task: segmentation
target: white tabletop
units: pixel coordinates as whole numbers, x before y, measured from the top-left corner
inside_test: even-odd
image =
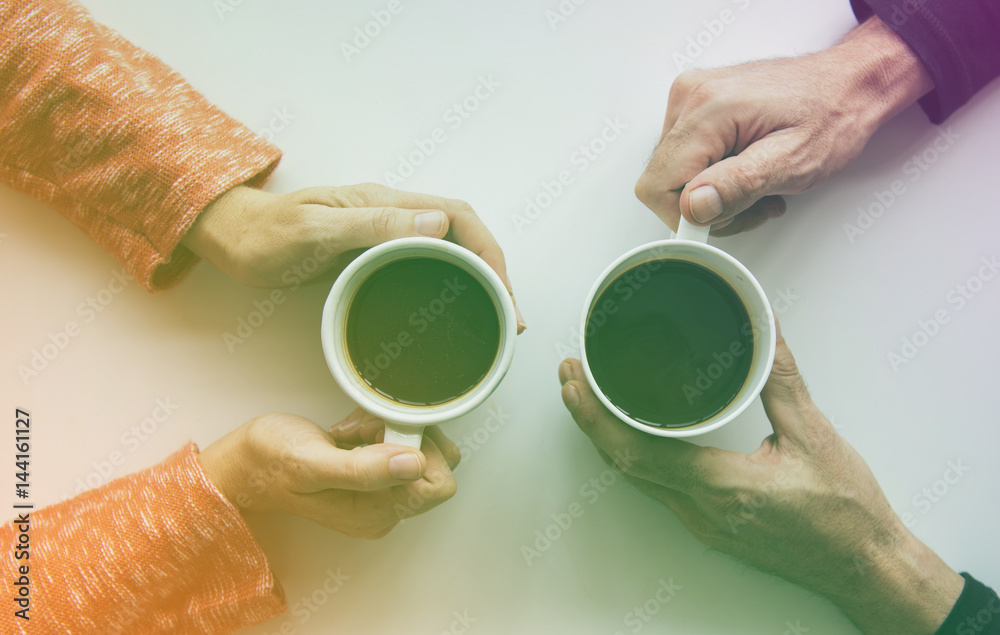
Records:
[[[509,375],[491,401],[506,423],[487,427],[487,405],[444,429],[466,449],[456,498],[429,514],[407,521],[378,543],[352,540],[293,517],[256,517],[249,521],[286,592],[292,611],[247,633],[615,633],[756,634],[857,632],[829,601],[700,546],[668,511],[620,481],[599,492],[586,484],[609,473],[561,404],[556,372],[594,278],[614,257],[643,242],[668,236],[668,230],[636,200],[631,190],[659,134],[668,91],[691,37],[708,43],[696,63],[711,66],[818,50],[831,44],[855,24],[846,0],[803,3],[790,0],[585,2],[553,28],[546,14],[561,3],[516,0],[500,3],[400,0],[390,23],[349,61],[342,48],[388,1],[267,3],[260,0],[191,0],[169,3],[86,0],[97,18],[161,57],[234,117],[269,133],[286,153],[269,190],[378,181],[439,127],[445,139],[399,188],[465,198],[479,211],[505,249],[517,296],[528,322]],[[909,514],[914,531],[955,567],[1000,585],[1000,553],[995,546],[999,473],[996,405],[1000,282],[972,283],[980,291],[959,307],[956,288],[979,273],[982,259],[1000,255],[1000,217],[995,203],[998,89],[995,84],[943,126],[953,135],[949,146],[918,109],[910,109],[878,133],[862,157],[832,183],[791,200],[787,216],[747,235],[713,241],[749,266],[777,306],[783,327],[817,401],[869,463],[898,513]],[[268,292],[242,287],[204,263],[170,292],[153,296],[131,283],[85,324],[76,307],[105,289],[120,265],[55,212],[17,192],[0,190],[0,294],[3,298],[0,390],[8,408],[29,407],[34,415],[34,499],[49,504],[74,494],[80,483],[105,481],[96,468],[119,451],[113,477],[153,465],[191,438],[204,447],[257,413],[288,410],[329,425],[353,409],[328,373],[319,344],[319,319],[329,282],[301,287],[243,344],[230,353],[222,339]],[[703,441],[751,452],[769,430],[758,402],[738,421]],[[81,334],[26,386],[15,370],[69,321],[82,322]],[[910,362],[893,370],[887,356],[941,309],[950,319]],[[903,194],[852,243],[843,228],[897,180]],[[515,216],[565,169],[573,181],[530,225],[516,227]],[[608,120],[623,123],[621,134],[592,162],[574,154],[601,134]],[[130,430],[153,412],[158,399],[172,400],[177,409],[138,443]],[[958,481],[925,498],[952,461],[971,467]],[[521,551],[547,530],[558,538],[529,566]],[[575,502],[585,513],[563,532],[549,528]],[[469,118],[457,118],[453,106],[476,94],[481,93]],[[350,576],[333,595],[322,590],[329,573]],[[709,30],[725,8],[731,12],[718,36]],[[910,159],[927,151],[925,171]],[[298,602],[313,596],[313,611]]]

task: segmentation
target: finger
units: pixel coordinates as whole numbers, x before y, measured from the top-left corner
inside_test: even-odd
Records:
[[[645,172],[635,186],[635,193],[638,199],[654,212],[657,217],[669,227],[672,231],[677,232],[681,216],[679,204],[682,189],[668,190],[659,190],[648,183]]]
[[[456,243],[470,250],[484,260],[499,276],[510,294],[514,298],[502,250],[490,231],[468,203],[460,200],[398,190],[375,184],[363,184],[342,188],[313,188],[309,190],[315,196],[327,201],[332,205],[342,205],[346,202],[367,207],[388,206],[393,208],[419,210],[431,209],[443,211],[448,218],[448,235]],[[525,324],[515,300],[519,333],[525,329]]]
[[[726,158],[712,157],[710,165],[689,181],[680,196],[680,210],[687,220],[700,224],[714,223],[734,216],[746,210],[763,197],[773,194],[791,193],[800,189],[796,182],[797,176],[787,169],[784,158],[786,154],[785,145],[789,133],[779,131],[768,135],[751,144],[736,155]]]
[[[335,444],[339,447],[352,447],[374,443],[374,434],[372,430],[384,426],[384,421],[358,407],[344,419],[331,427],[328,432]]]
[[[783,440],[790,440],[804,444],[814,437],[818,428],[833,428],[814,404],[792,354],[778,326],[774,361],[770,375],[761,393],[762,403],[779,443]]]
[[[497,273],[507,290],[514,304],[518,335],[526,329],[526,323],[517,303],[508,274],[504,255],[502,250],[489,230],[479,216],[468,205],[458,200],[454,214],[451,218],[451,236],[454,241],[473,252],[485,262]]]
[[[685,501],[690,502],[690,497],[660,485],[632,476],[626,475],[625,478],[636,487],[645,493],[662,502],[670,507],[678,506]],[[596,449],[605,464],[612,469],[617,469],[617,465],[612,457],[599,448]]]
[[[429,208],[423,209],[405,209],[387,206],[385,207],[341,208],[333,209],[326,207],[312,211],[328,219],[326,234],[318,233],[316,237],[317,241],[335,245],[338,252],[373,246],[397,238],[416,236],[443,238],[449,230],[449,221],[447,215],[441,210]]]
[[[663,130],[664,135],[675,126],[686,105],[691,94],[709,75],[704,71],[686,71],[678,75],[673,82],[670,89]]]
[[[748,209],[727,220],[712,225],[711,235],[718,237],[727,237],[758,228],[770,219],[779,217],[785,213],[787,206],[784,198],[780,196],[766,196],[755,203]]]
[[[410,483],[424,477],[428,464],[427,459],[420,451],[402,446],[390,444],[367,445],[349,450],[340,449],[332,445],[311,447],[308,455],[301,457],[305,464],[298,467],[305,476],[301,491],[316,491],[326,489],[338,489],[360,491],[370,491]]]
[[[426,428],[424,434],[432,439],[434,443],[441,452],[451,470],[455,470],[461,461],[461,452],[455,443],[454,443],[442,432],[438,426],[431,426]]]
[[[664,504],[680,517],[683,512],[686,515],[691,512],[695,507],[691,497],[663,486],[645,480],[630,476],[626,476],[626,480],[636,488],[652,498]]]
[[[427,468],[422,479],[393,490],[397,502],[394,512],[400,520],[426,512],[453,497],[457,491],[457,484],[447,460],[431,436],[425,435],[422,444],[422,449],[427,459]]]
[[[363,445],[369,445],[381,442],[379,435],[384,432],[385,420],[358,409],[362,414],[359,420],[353,423],[350,421],[350,417],[344,422],[346,430],[340,428],[341,424],[335,425],[330,431],[332,437],[339,447],[353,447]]]
[[[617,466],[625,473],[685,493],[690,493],[707,485],[720,474],[739,469],[739,462],[732,459],[730,454],[714,448],[697,446],[675,439],[656,437],[640,431],[619,420],[606,409],[593,392],[586,380],[579,360],[569,358],[570,379],[563,384],[562,395],[564,403],[578,425],[599,449],[613,458]]]

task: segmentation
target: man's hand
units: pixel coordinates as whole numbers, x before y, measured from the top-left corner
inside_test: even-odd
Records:
[[[964,580],[907,530],[890,506],[868,466],[813,403],[786,342],[779,336],[773,369],[761,397],[774,431],[753,454],[746,455],[645,434],[616,419],[596,398],[577,359],[566,360],[559,368],[564,404],[607,462],[612,457],[637,457],[618,466],[635,486],[672,509],[684,524],[703,543],[825,595],[838,604],[864,632],[875,634],[931,635],[944,621],[963,589]]]
[[[224,193],[203,210],[183,240],[185,246],[214,264],[229,276],[245,284],[263,287],[291,286],[344,264],[342,257],[355,250],[362,249],[396,238],[418,236],[449,239],[475,253],[496,271],[513,297],[502,250],[483,222],[465,201],[400,191],[374,183],[340,187],[316,187],[279,195],[240,185]],[[524,322],[518,309],[518,332],[524,330]]]
[[[877,17],[856,28],[844,41],[827,51],[801,58],[767,61],[720,69],[689,71],[678,76],[671,88],[661,141],[635,189],[637,197],[675,231],[680,216],[697,225],[713,224],[715,235],[729,235],[754,228],[787,209],[782,195],[801,193],[837,175],[859,155],[872,135],[885,122],[933,88],[929,74],[911,49]]]
[[[224,496],[242,512],[280,511],[303,517],[352,537],[375,539],[386,535],[402,520],[425,512],[451,498],[458,490],[452,471],[461,459],[459,449],[435,427],[426,428],[421,450],[375,442],[385,423],[358,409],[328,432],[310,421],[293,415],[271,414],[255,418],[208,447],[197,456],[204,471]]]

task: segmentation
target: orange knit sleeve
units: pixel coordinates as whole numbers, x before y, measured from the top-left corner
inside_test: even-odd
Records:
[[[15,0],[0,3],[0,180],[54,206],[126,266],[131,275],[150,291],[172,286],[198,259],[179,243],[199,212],[218,195],[239,184],[261,185],[281,158],[278,150],[214,106],[156,57],[136,47],[110,29],[94,22],[85,9],[69,0]]]
[[[236,509],[217,490],[199,466],[193,443],[173,455],[163,463],[29,515],[30,621],[14,617],[17,567],[26,561],[13,558],[14,521],[0,529],[1,569],[7,608],[0,612],[0,632],[40,634],[93,633],[163,634],[168,633],[226,634],[283,613],[285,599],[263,555]]]

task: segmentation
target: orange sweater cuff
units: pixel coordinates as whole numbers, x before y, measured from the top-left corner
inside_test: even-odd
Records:
[[[31,514],[31,568],[32,598],[31,633],[101,632],[154,633],[228,633],[269,619],[284,611],[284,596],[264,556],[239,513],[212,484],[196,459],[197,448],[191,443],[160,464]],[[0,614],[0,632],[14,632],[27,625],[7,611]],[[9,555],[0,562],[0,572],[7,587],[14,580],[17,562]],[[12,545],[13,528],[11,522],[0,530],[0,545]]]

